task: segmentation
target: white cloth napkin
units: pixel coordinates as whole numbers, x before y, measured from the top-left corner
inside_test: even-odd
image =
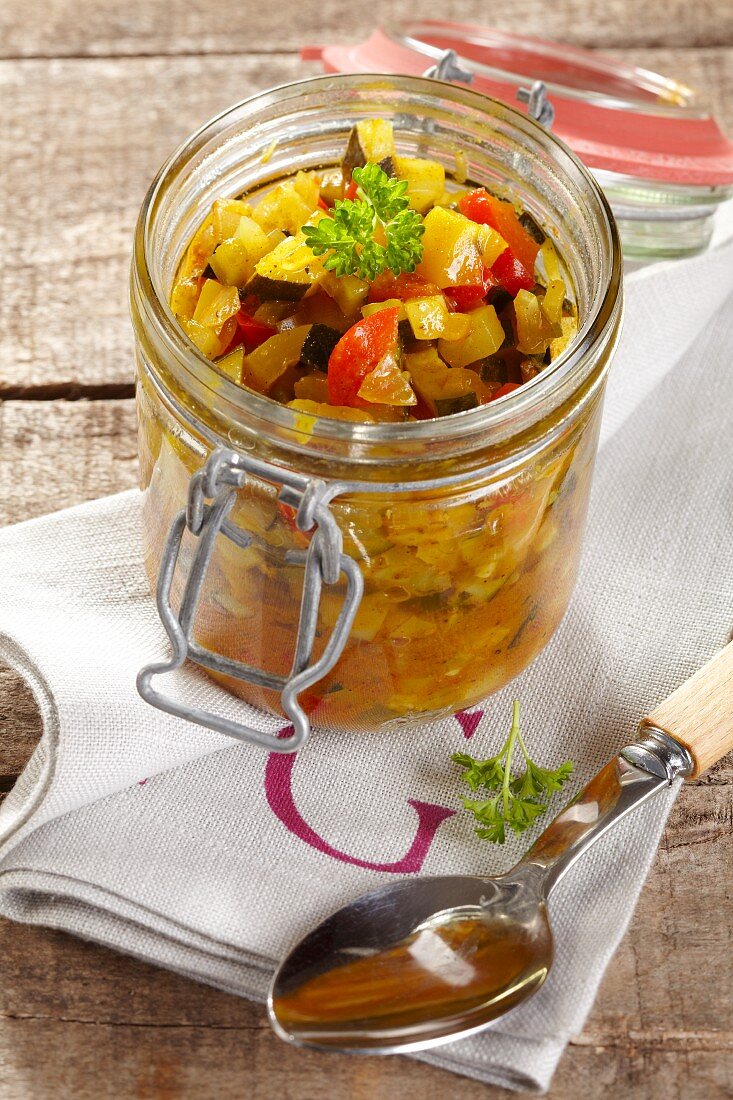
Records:
[[[139,558],[139,496],[131,492],[0,531],[0,656],[27,677],[44,715],[44,738],[0,812],[0,912],[10,918],[67,930],[241,995],[262,999],[276,959],[332,908],[402,873],[497,873],[512,865],[543,826],[501,848],[479,841],[459,803],[460,785],[449,754],[464,747],[472,724],[448,718],[429,729],[369,738],[318,732],[298,757],[271,756],[156,712],[137,698],[133,681],[139,667],[166,648]],[[513,696],[522,699],[525,734],[544,764],[576,760],[576,788],[630,739],[643,713],[726,643],[733,619],[733,570],[730,555],[733,502],[733,245],[729,243],[702,257],[635,272],[628,281],[626,328],[609,389],[582,571],[570,611],[547,651],[513,684],[487,703],[469,742],[474,755],[490,755],[506,731]],[[519,1089],[546,1090],[567,1041],[581,1030],[606,966],[627,927],[677,790],[671,789],[632,814],[569,872],[550,903],[558,950],[551,977],[538,995],[481,1035],[420,1055],[426,1061],[485,1081]],[[201,674],[186,672],[186,688],[200,702],[276,730],[281,725],[224,696]]]

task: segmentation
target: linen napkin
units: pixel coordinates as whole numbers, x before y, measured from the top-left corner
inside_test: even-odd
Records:
[[[316,731],[298,756],[268,755],[149,708],[134,691],[135,672],[166,646],[141,565],[138,493],[126,493],[0,531],[0,656],[27,677],[43,714],[44,736],[22,776],[0,810],[0,914],[66,930],[246,997],[263,999],[276,960],[328,911],[401,874],[498,873],[512,865],[544,825],[497,848],[475,838],[468,815],[458,810],[460,786],[449,756],[469,744],[474,756],[494,753],[506,731],[513,696],[522,700],[525,737],[544,765],[575,759],[574,790],[635,735],[636,724],[646,711],[726,643],[732,626],[733,586],[729,544],[733,528],[733,243],[699,257],[637,271],[628,279],[625,329],[609,388],[580,581],[567,616],[549,647],[520,678],[482,707],[424,729],[367,737]],[[602,840],[566,876],[550,902],[558,950],[552,975],[537,995],[479,1035],[417,1056],[428,1062],[499,1086],[545,1091],[567,1041],[581,1030],[603,973],[628,924],[676,793],[676,787],[637,810]],[[226,696],[196,670],[186,670],[170,688],[272,731],[283,725]]]

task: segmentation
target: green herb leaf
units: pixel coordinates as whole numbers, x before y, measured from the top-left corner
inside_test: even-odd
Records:
[[[324,266],[338,276],[353,275],[369,281],[388,269],[395,275],[414,270],[422,257],[424,225],[419,214],[409,208],[406,181],[391,178],[376,164],[369,164],[364,167],[354,169],[353,178],[358,185],[357,200],[336,201],[332,217],[322,217],[317,224],[303,226],[306,243],[317,256],[326,255]]]
[[[455,753],[451,759],[464,769],[462,777],[473,792],[485,789],[496,794],[485,801],[463,798],[463,805],[474,815],[477,825],[475,832],[479,837],[500,844],[505,843],[507,827],[519,835],[529,828],[539,816],[546,812],[550,798],[566,783],[573,770],[573,762],[567,761],[554,770],[542,768],[531,760],[521,733],[519,721],[519,701],[514,701],[512,725],[506,740],[496,756],[480,761],[465,753]],[[525,769],[520,775],[512,775],[513,755],[518,742],[524,759]]]

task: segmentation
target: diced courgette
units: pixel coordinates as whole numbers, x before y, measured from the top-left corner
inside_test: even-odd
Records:
[[[331,353],[341,337],[341,332],[324,324],[317,323],[312,325],[301,350],[300,360],[304,366],[317,370],[326,371]]]

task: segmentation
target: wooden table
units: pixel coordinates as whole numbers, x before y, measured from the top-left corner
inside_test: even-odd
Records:
[[[14,522],[134,485],[136,477],[131,334],[125,306],[132,226],[148,181],[169,151],[200,122],[250,92],[315,70],[297,57],[300,44],[354,39],[412,5],[375,0],[361,10],[336,0],[282,0],[278,7],[233,0],[4,0],[0,8],[0,214],[4,257],[0,273],[0,523]],[[261,1008],[61,934],[0,922],[0,1100],[174,1098],[285,1100],[393,1098],[497,1098],[505,1093],[402,1059],[342,1059],[286,1049],[268,1030]],[[707,1100],[729,1095],[733,1076],[733,973],[730,840],[733,766],[723,761],[712,773],[683,791],[632,925],[606,977],[593,1013],[561,1064],[551,1095],[556,1099]],[[499,25],[602,49],[701,87],[730,131],[733,127],[733,7],[728,0],[605,0],[525,0],[502,16],[477,0],[445,0],[439,14],[463,20],[491,18]],[[10,672],[0,669],[0,792],[9,790],[39,735],[39,719],[29,693]]]

